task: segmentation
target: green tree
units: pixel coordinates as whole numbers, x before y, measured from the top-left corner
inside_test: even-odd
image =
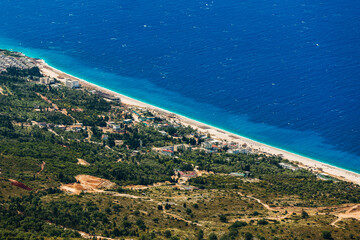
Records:
[[[204,233],[202,229],[201,228],[197,234],[197,238],[198,240],[202,240],[204,237]]]
[[[322,237],[325,239],[332,239],[332,236],[330,231],[323,231],[322,233]]]
[[[166,238],[170,238],[172,235],[172,234],[170,230],[166,230],[164,233],[164,235]]]
[[[209,240],[217,240],[218,239],[216,234],[213,232],[209,234]]]
[[[224,216],[223,214],[219,216],[221,222],[227,223],[225,222],[227,222],[227,218],[225,214]]]
[[[251,233],[247,232],[245,234],[245,240],[252,240],[253,239],[253,235]]]
[[[304,219],[308,218],[309,216],[307,212],[303,210],[302,209],[301,217]]]

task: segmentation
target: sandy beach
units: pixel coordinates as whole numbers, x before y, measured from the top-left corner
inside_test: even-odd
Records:
[[[74,80],[78,80],[82,87],[99,91],[118,97],[120,97],[122,103],[129,105],[135,106],[157,112],[161,115],[171,115],[172,119],[185,125],[188,125],[204,133],[210,133],[213,139],[232,141],[241,144],[247,143],[246,144],[253,149],[261,153],[276,155],[280,155],[284,158],[296,163],[300,167],[308,169],[318,173],[324,173],[341,180],[355,183],[360,185],[360,174],[359,174],[324,163],[305,157],[255,141],[226,131],[197,121],[168,111],[123,95],[99,86],[65,73],[48,65],[43,60],[38,60],[37,63],[41,71],[44,75],[58,79],[64,83],[66,78]]]

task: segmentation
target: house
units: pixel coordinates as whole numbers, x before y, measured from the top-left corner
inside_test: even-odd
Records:
[[[130,124],[134,121],[131,119],[125,119],[123,122],[126,124]]]
[[[107,122],[107,127],[112,128],[114,124],[115,126],[115,123],[113,122]]]
[[[201,142],[201,146],[206,149],[212,149],[212,144],[209,142],[203,142],[202,144]]]
[[[54,84],[55,82],[55,80],[50,78],[51,77],[40,77],[40,83],[43,84],[47,85]]]
[[[230,149],[226,152],[228,153],[235,154],[239,154],[240,152],[240,150],[238,149]]]
[[[241,152],[239,153],[246,154],[250,153],[250,149],[243,149],[239,151]]]
[[[182,190],[189,191],[198,190],[199,188],[194,186],[188,185],[181,185],[178,187]]]
[[[191,151],[191,149],[192,149],[190,145],[184,144],[177,144],[179,145],[174,145],[173,150],[174,148],[175,153],[177,151]]]
[[[78,124],[77,125],[73,125],[69,127],[69,129],[70,131],[79,132],[83,129],[82,126],[83,125]]]
[[[320,173],[316,175],[318,179],[319,178],[321,180],[327,181],[331,181],[335,179],[330,176],[324,173]]]
[[[124,143],[124,141],[122,140],[115,140],[115,144],[116,146],[121,145],[125,144]]]
[[[162,149],[166,149],[169,150],[174,151],[174,146],[164,146],[166,147],[162,147]]]
[[[168,135],[167,132],[163,131],[159,131],[159,134],[160,132],[163,136],[167,136]]]
[[[121,129],[120,125],[112,125],[114,131],[120,131]]]
[[[47,123],[43,122],[39,122],[38,125],[40,128],[47,128]]]
[[[62,87],[62,85],[58,83],[56,84],[50,84],[50,87],[54,89],[57,89]]]
[[[34,108],[35,111],[41,111],[41,109],[39,105],[35,105]]]
[[[179,176],[180,182],[185,182],[192,178],[196,178],[198,176],[196,172],[194,171],[188,171],[184,172],[179,170],[176,170],[175,173],[176,174]]]
[[[71,111],[76,112],[82,112],[85,111],[81,108],[72,108]]]
[[[233,172],[229,174],[230,176],[239,177],[245,177],[245,173]]]
[[[108,140],[109,137],[107,136],[109,135],[103,134],[101,138],[103,138],[101,139],[105,141]]]
[[[66,128],[66,126],[64,125],[57,125],[54,127],[60,128],[58,129],[65,130]]]
[[[300,170],[299,169],[299,168],[290,164],[284,163],[279,163],[279,164],[282,168],[287,169],[294,171]]]
[[[171,150],[166,149],[162,149],[161,153],[164,155],[169,156],[174,156],[174,152]]]

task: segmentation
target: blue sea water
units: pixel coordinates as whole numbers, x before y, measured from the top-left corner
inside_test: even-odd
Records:
[[[360,173],[360,5],[353,1],[326,0],[185,0],[181,1],[157,0],[109,0],[105,1],[83,0],[39,0],[35,1],[15,0],[0,0],[0,47],[21,51],[33,57],[43,58],[51,65],[76,76],[140,100],[276,147]]]

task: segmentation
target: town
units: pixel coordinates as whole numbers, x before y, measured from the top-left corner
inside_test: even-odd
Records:
[[[14,65],[0,65],[3,69],[0,77],[0,238],[37,239],[41,238],[136,239],[295,239],[359,239],[360,189],[358,185],[336,178],[317,169],[311,169],[287,160],[283,156],[268,154],[254,144],[223,139],[209,133],[206,128],[197,128],[184,124],[178,116],[171,113],[124,103],[122,98],[109,92],[90,87],[72,77],[47,75],[38,68],[42,63],[40,59],[29,59],[18,53],[1,51],[11,63],[29,62],[21,68]]]

